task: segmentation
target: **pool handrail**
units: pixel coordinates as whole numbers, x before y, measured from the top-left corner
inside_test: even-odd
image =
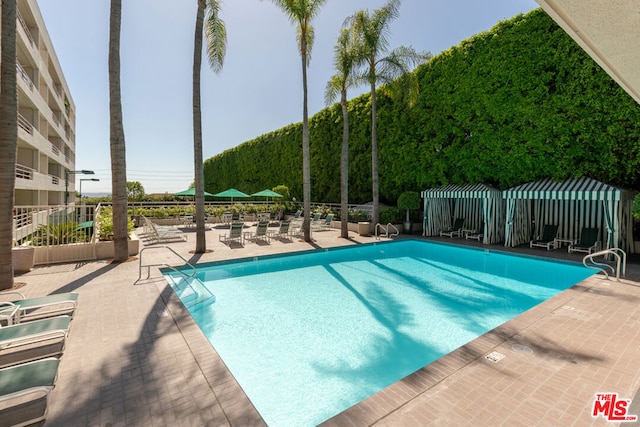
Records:
[[[134,284],[138,282],[141,278],[142,272],[142,267],[147,267],[147,280],[150,276],[150,266],[159,266],[166,267],[186,277],[191,278],[195,277],[197,272],[196,267],[190,263],[173,249],[168,246],[154,246],[152,247],[146,247],[139,251],[139,274],[138,278],[134,283]],[[183,271],[176,268],[166,263],[152,264],[147,264],[143,265],[143,251],[152,249],[167,249],[183,261],[188,266],[192,269],[193,273],[192,274],[188,274]]]
[[[626,252],[619,248],[610,248],[604,250],[585,255],[583,258],[583,265],[588,268],[594,269],[604,273],[607,280],[609,279],[609,275],[607,269],[610,269],[612,274],[615,274],[616,280],[620,282],[620,272],[622,266],[622,272],[623,278],[626,274]],[[593,258],[597,256],[606,256],[609,255],[613,255],[616,259],[616,269],[610,265],[595,261]],[[592,264],[588,264],[589,261]]]
[[[394,237],[399,235],[399,231],[395,225],[389,222],[386,226],[380,223],[377,223],[375,229],[375,236],[379,241],[378,229],[379,227],[386,232],[384,234],[386,238]],[[394,229],[396,232],[390,235],[389,232],[390,227]]]

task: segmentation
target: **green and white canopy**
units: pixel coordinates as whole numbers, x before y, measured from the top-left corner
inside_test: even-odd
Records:
[[[632,203],[635,193],[614,187],[590,178],[582,178],[571,178],[558,183],[549,179],[524,184],[504,191],[503,195],[507,202],[507,209],[505,235],[505,246],[515,246],[526,243],[540,234],[544,224],[558,225],[558,237],[578,240],[583,227],[599,228],[601,247],[606,248],[618,247],[630,254],[634,250],[633,237]]]
[[[442,187],[425,190],[421,192],[421,196],[424,200],[423,236],[438,236],[441,231],[451,226],[453,218],[465,218],[464,228],[471,230],[484,230],[483,243],[488,244],[502,242],[504,235],[505,204],[502,195],[502,191],[483,184],[468,185],[462,186],[452,184]]]

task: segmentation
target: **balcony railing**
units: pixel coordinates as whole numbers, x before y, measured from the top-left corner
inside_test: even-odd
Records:
[[[52,111],[52,116],[54,123],[58,125],[58,126],[62,126],[61,121],[56,112]]]
[[[58,155],[60,154],[60,150],[59,149],[56,145],[52,143],[51,145],[53,154],[57,156]]]
[[[52,175],[50,175],[51,179],[51,183],[55,185],[58,185],[60,181],[60,178],[56,176]]]
[[[34,170],[25,166],[17,164],[16,165],[16,178],[24,179],[29,180],[33,180],[34,176]]]
[[[32,46],[35,46],[35,42],[27,25],[24,19],[19,11],[17,11],[17,18],[26,36],[30,42]]]
[[[17,71],[20,76],[25,82],[28,86],[32,92],[34,88],[34,84],[30,77],[26,72],[20,63],[16,63],[16,65]]]
[[[25,117],[20,114],[18,114],[18,126],[28,133],[28,134],[33,135],[33,126]]]

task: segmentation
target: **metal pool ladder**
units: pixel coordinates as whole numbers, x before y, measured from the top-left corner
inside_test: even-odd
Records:
[[[177,283],[172,279],[174,286],[180,290],[181,285],[183,292],[186,288],[190,288],[186,295],[182,295],[180,299],[188,307],[212,299],[215,301],[215,297],[196,276],[197,271],[195,266],[190,263],[169,246],[155,246],[143,248],[140,252],[139,261],[139,276],[136,283],[141,279],[143,267],[147,267],[147,279],[150,277],[150,266],[166,267],[182,276],[182,280]],[[166,263],[148,264],[143,264],[143,251],[152,249],[167,249],[183,261],[193,272],[189,274]]]
[[[381,235],[379,236],[378,232],[379,228],[383,231],[384,231],[384,235],[386,238],[398,236],[399,234],[399,230],[392,223],[388,223],[386,226],[380,223],[377,223],[375,229],[375,236],[377,240],[379,240]],[[389,229],[391,228],[396,231],[395,232],[391,234],[389,234]]]
[[[620,281],[620,274],[621,270],[624,277],[626,273],[626,252],[619,248],[611,248],[583,256],[583,265],[588,268],[594,269],[604,273],[605,277],[609,280],[609,271],[615,276],[617,281]],[[616,267],[600,262],[595,261],[593,258],[599,256],[605,256],[608,255],[615,257]]]

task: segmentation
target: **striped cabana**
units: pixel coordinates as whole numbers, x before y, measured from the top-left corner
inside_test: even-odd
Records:
[[[420,192],[424,202],[423,236],[438,236],[441,231],[451,226],[453,218],[465,218],[465,229],[477,230],[483,227],[484,233],[483,243],[488,244],[497,243],[503,241],[504,234],[505,206],[501,191],[489,186],[482,184],[459,186],[454,184],[426,190]]]
[[[632,204],[635,193],[617,188],[590,178],[583,178],[573,178],[558,182],[547,179],[537,182],[527,183],[504,191],[503,196],[507,202],[507,211],[505,233],[505,246],[513,247],[528,242],[539,234],[545,224],[558,225],[558,237],[577,240],[583,227],[599,227],[601,248],[619,247],[628,253],[634,253]]]

